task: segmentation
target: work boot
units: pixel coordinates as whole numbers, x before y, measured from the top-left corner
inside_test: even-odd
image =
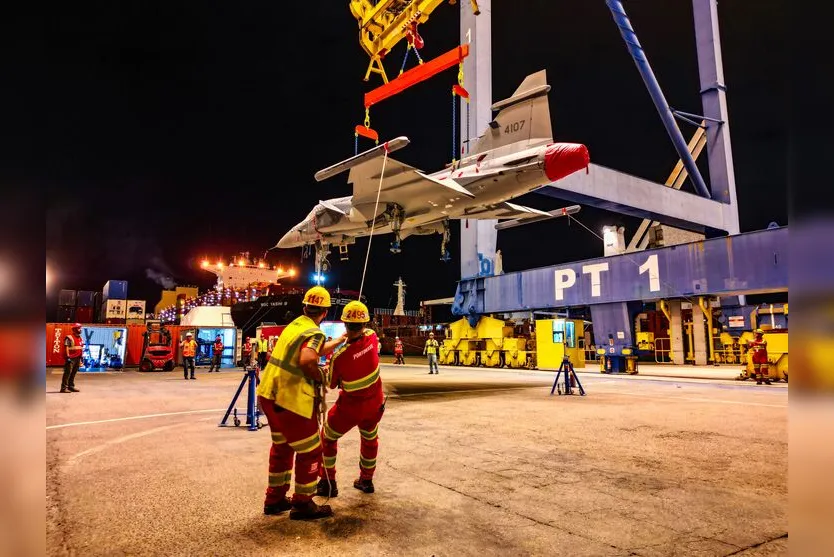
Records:
[[[764,384],[768,385],[772,385],[772,383],[769,378],[765,378],[764,380]]]
[[[323,477],[317,485],[317,495],[324,497],[338,497],[338,490],[336,480],[329,481]]]
[[[373,483],[371,479],[360,479],[355,480],[353,485],[355,488],[368,494],[373,493],[375,491]]]
[[[60,392],[61,393],[68,393],[70,392],[67,386],[62,386]]]
[[[192,375],[192,376],[189,378],[193,380],[197,378],[196,377]]]
[[[67,387],[69,392],[79,392],[81,391],[73,386],[69,386]]]
[[[332,508],[328,505],[319,505],[311,500],[298,503],[293,503],[293,508],[290,512],[289,518],[292,520],[312,520],[329,517],[333,515]]]
[[[264,504],[264,511],[263,511],[265,515],[274,515],[279,514],[292,508],[292,504],[288,498],[284,497],[283,499],[275,503]]]

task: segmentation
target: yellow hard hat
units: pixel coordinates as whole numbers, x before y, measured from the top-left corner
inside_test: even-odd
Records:
[[[303,303],[306,305],[327,308],[331,307],[331,298],[329,292],[324,287],[316,286],[309,289],[304,296]]]
[[[348,303],[343,309],[341,317],[341,321],[348,323],[366,323],[370,321],[368,308],[361,302],[355,300]]]
[[[765,332],[762,329],[758,328],[753,332],[756,334],[762,334]]]

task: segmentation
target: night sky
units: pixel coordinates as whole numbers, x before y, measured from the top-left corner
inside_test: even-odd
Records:
[[[213,285],[214,277],[198,269],[203,256],[228,258],[243,250],[261,256],[319,200],[350,194],[345,174],[319,184],[312,178],[315,171],[354,154],[353,127],[364,119],[362,95],[381,80],[362,81],[368,59],[357,42],[357,26],[344,1],[316,18],[308,2],[250,2],[241,3],[69,2],[50,7],[50,23],[43,35],[20,40],[12,54],[18,72],[35,86],[26,101],[39,105],[39,111],[11,111],[9,126],[23,130],[17,162],[47,182],[46,262],[57,278],[47,305],[47,319],[53,319],[58,289],[99,290],[109,278],[129,281],[129,298],[147,299],[151,308],[159,299],[160,274],[178,284]],[[547,68],[555,140],[586,143],[594,162],[663,183],[678,158],[604,1],[493,1],[493,100],[507,98],[528,73]],[[720,3],[724,62],[742,232],[764,228],[771,221],[787,225],[787,124],[779,107],[786,105],[786,86],[772,74],[783,62],[781,49],[762,54],[763,37],[778,35],[784,17],[781,2],[766,0],[751,10],[746,2]],[[691,3],[642,0],[624,3],[670,105],[688,112],[701,113]],[[451,70],[371,109],[371,124],[384,139],[406,134],[412,143],[393,157],[431,173],[450,161],[452,128],[450,90],[457,73]],[[398,275],[408,284],[407,306],[414,308],[420,299],[452,296],[459,273],[459,233],[454,226],[451,263],[439,262],[439,236],[407,238],[399,255],[388,253],[389,235],[374,238],[365,290],[372,307],[393,305]],[[602,242],[577,224],[556,220],[500,232],[498,241],[507,271],[601,256]],[[458,43],[458,8],[443,4],[420,31],[425,41],[422,57],[430,60]],[[367,241],[361,240],[351,248],[351,261],[342,263],[334,249],[327,285],[358,290]],[[639,221],[585,207],[577,218],[598,233],[604,224],[624,224],[627,240]],[[300,262],[300,250],[274,250],[268,255],[271,262],[300,266],[302,280],[312,274],[312,261]],[[562,206],[557,200],[532,193],[519,201],[544,210]],[[386,60],[389,77],[396,75],[404,52],[404,42]],[[695,130],[682,123],[687,140]],[[360,138],[360,150],[373,146]]]

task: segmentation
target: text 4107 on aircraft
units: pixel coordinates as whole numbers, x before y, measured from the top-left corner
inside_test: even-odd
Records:
[[[350,169],[348,181],[353,187],[353,195],[320,201],[302,222],[296,225],[280,239],[276,248],[316,247],[317,269],[326,270],[330,246],[346,246],[355,242],[355,238],[369,235],[373,226],[375,234],[394,234],[391,251],[397,253],[401,248],[401,240],[411,235],[442,234],[441,259],[448,260],[449,223],[451,219],[496,219],[504,221],[496,226],[501,229],[578,212],[578,205],[547,212],[515,204],[509,201],[587,167],[590,158],[586,146],[574,143],[553,143],[547,94],[550,89],[544,69],[527,77],[510,98],[493,104],[492,108],[497,114],[466,157],[431,175],[383,155],[408,145],[408,138],[399,137],[318,172],[315,177],[320,181]]]

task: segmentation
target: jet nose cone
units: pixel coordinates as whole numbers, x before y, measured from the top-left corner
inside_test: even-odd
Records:
[[[292,237],[296,235],[295,230],[290,230],[280,239],[275,247],[284,249],[289,248],[295,247],[294,244],[294,238]]]
[[[544,159],[544,165],[545,173],[549,180],[556,181],[584,168],[587,168],[590,162],[589,152],[586,146],[582,144],[568,143],[556,143],[548,146],[545,152]]]

